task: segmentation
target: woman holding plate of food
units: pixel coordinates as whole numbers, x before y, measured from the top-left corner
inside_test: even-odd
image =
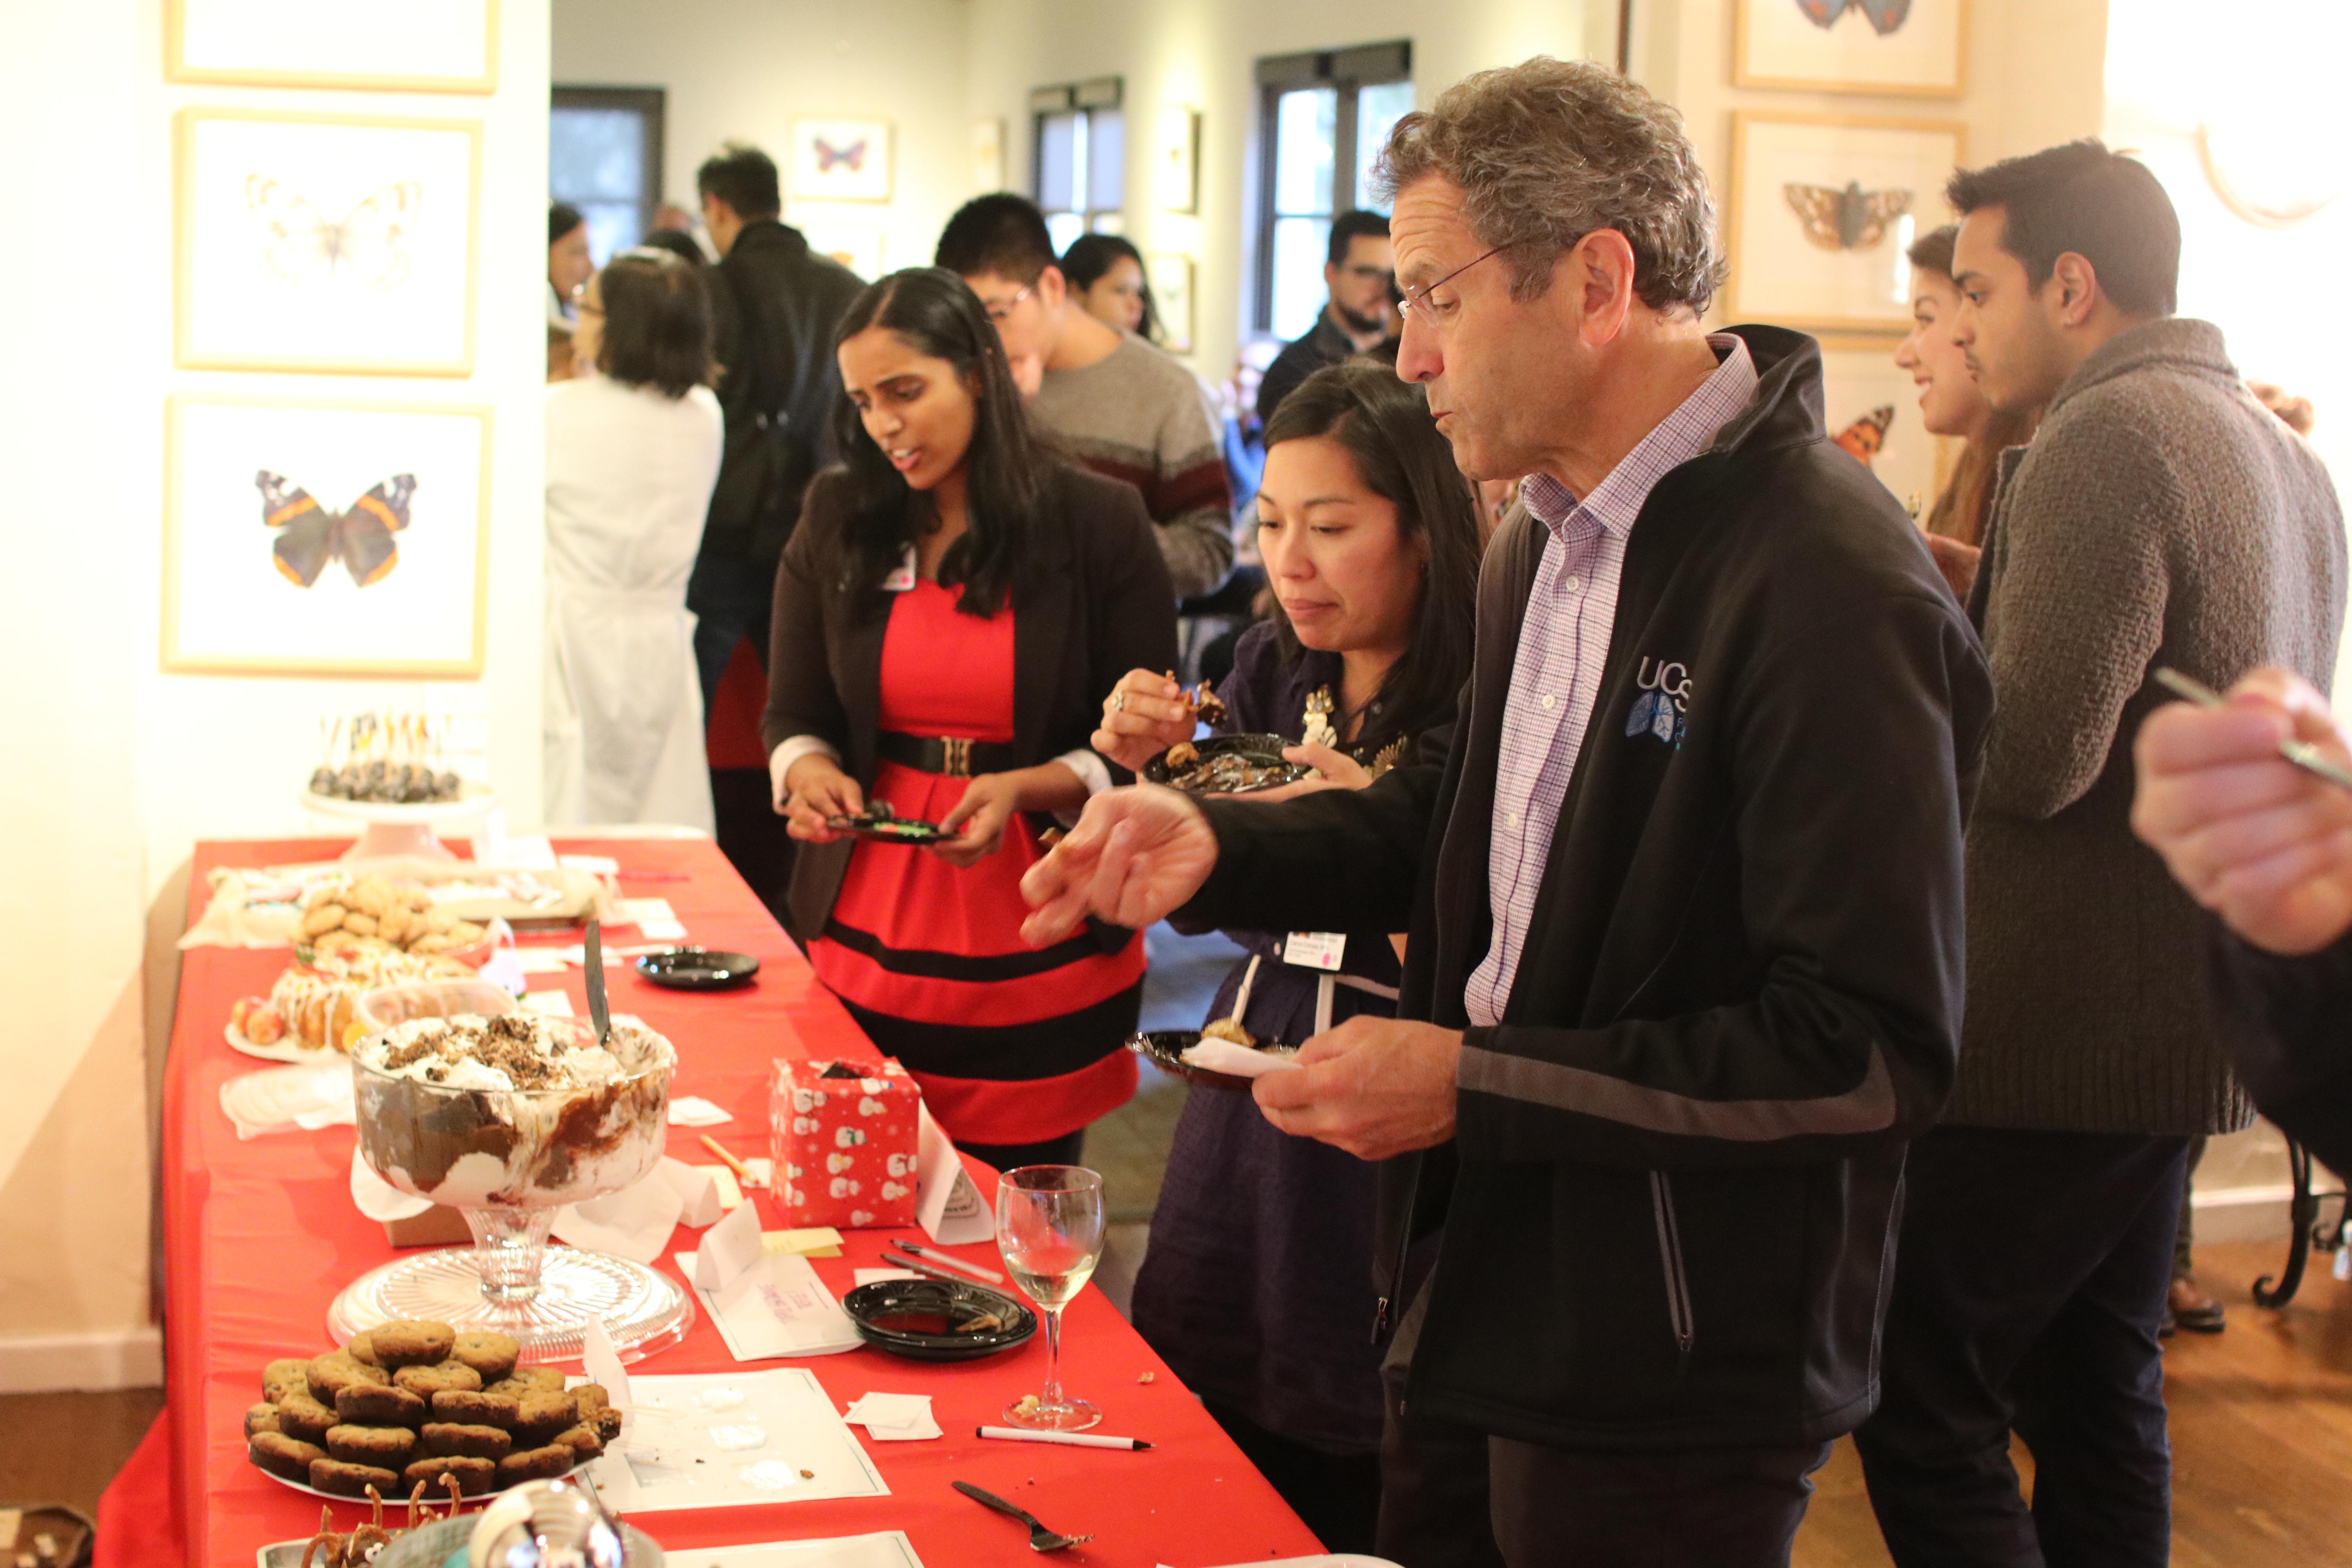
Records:
[[[1251,795],[1270,801],[1318,788],[1364,788],[1389,769],[1423,763],[1417,738],[1448,721],[1469,667],[1479,540],[1475,496],[1429,416],[1423,394],[1378,362],[1356,360],[1316,373],[1286,399],[1266,427],[1266,468],[1258,499],[1260,547],[1281,614],[1244,634],[1214,703],[1194,703],[1153,665],[1131,668],[1105,702],[1094,745],[1106,756],[1137,771],[1192,740],[1197,716],[1223,735],[1272,734],[1289,742],[1278,757],[1313,768],[1310,779]],[[1379,1493],[1380,1350],[1370,1344],[1375,1170],[1338,1149],[1276,1131],[1246,1094],[1204,1091],[1190,1095],[1178,1127],[1133,1305],[1133,1322],[1332,1551],[1370,1551]],[[1356,1013],[1392,1014],[1401,971],[1399,947],[1387,931],[1226,933],[1249,951],[1222,987],[1210,1016],[1253,1043],[1297,1045]]]
[[[1041,953],[1022,942],[1020,881],[1054,813],[1075,813],[1111,773],[1087,743],[1099,693],[1129,668],[1175,661],[1173,596],[1150,521],[1134,489],[1066,463],[1033,430],[984,309],[952,272],[914,268],[881,279],[854,300],[835,332],[845,393],[833,434],[843,461],[815,477],[777,575],[764,731],[777,808],[801,842],[787,900],[794,936],[870,1039],[917,1078],[931,1112],[960,1145],[999,1166],[1077,1163],[1085,1126],[1132,1093],[1136,1068],[1121,1045],[1137,1022],[1144,951],[1136,933],[1098,926]]]

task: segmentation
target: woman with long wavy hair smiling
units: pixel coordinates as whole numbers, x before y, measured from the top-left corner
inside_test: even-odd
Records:
[[[1075,812],[1112,773],[1088,744],[1099,695],[1132,667],[1174,664],[1173,596],[1148,516],[1134,489],[1070,467],[1031,426],[995,331],[976,297],[952,272],[916,268],[880,279],[851,302],[835,338],[845,390],[834,429],[842,462],[814,480],[777,579],[766,721],[776,808],[802,842],[789,896],[792,922],[815,969],[879,1048],[914,1073],[938,1121],[961,1145],[997,1165],[1076,1163],[1086,1125],[1132,1093],[1136,1068],[1121,1045],[1137,1022],[1144,953],[1136,933],[1097,926],[1040,953],[1022,942],[1020,883],[1052,814]],[[897,817],[937,823],[949,836],[925,847],[852,837],[841,824],[887,802]]]

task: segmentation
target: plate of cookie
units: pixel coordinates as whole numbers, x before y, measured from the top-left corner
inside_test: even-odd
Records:
[[[406,1497],[419,1484],[438,1494],[452,1476],[464,1498],[484,1497],[524,1481],[559,1477],[596,1456],[620,1431],[621,1418],[598,1384],[566,1388],[563,1373],[552,1368],[518,1366],[520,1345],[506,1334],[457,1331],[444,1321],[399,1321],[362,1332],[340,1350],[271,1361],[262,1372],[263,1399],[244,1415],[249,1461],[283,1486],[325,1498]]]
[[[1281,752],[1295,743],[1276,734],[1220,734],[1178,744],[1143,764],[1142,776],[1146,782],[1168,785],[1193,795],[1244,795],[1276,789],[1315,775],[1315,768],[1285,760]]]

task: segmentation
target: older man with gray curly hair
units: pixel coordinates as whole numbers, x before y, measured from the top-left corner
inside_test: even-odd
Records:
[[[1952,1082],[1961,995],[1961,831],[1990,719],[1990,680],[1975,635],[1893,496],[1825,437],[1818,346],[1780,328],[1700,326],[1724,269],[1706,181],[1675,111],[1606,68],[1540,58],[1471,77],[1396,126],[1384,157],[1405,322],[1400,359],[1471,477],[1532,476],[1484,561],[1473,678],[1442,763],[1272,805],[1134,788],[1097,795],[1069,838],[1028,875],[1031,942],[1063,940],[1089,914],[1132,926],[1171,912],[1259,930],[1411,930],[1399,1016],[1349,1019],[1255,1082],[1257,1104],[1276,1126],[1386,1163],[1383,1319],[1407,1302],[1391,1352],[1380,1550],[1407,1564],[1784,1564],[1826,1445],[1870,1412],[1906,1142],[1932,1121]],[[1096,742],[1119,747],[1178,717],[1131,701]]]

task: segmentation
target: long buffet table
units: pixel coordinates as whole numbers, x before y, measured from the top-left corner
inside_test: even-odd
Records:
[[[225,1080],[264,1065],[230,1050],[221,1031],[236,997],[267,992],[288,951],[201,948],[185,952],[164,1091],[162,1174],[166,1299],[167,1410],[101,1504],[100,1564],[184,1563],[246,1568],[260,1546],[309,1534],[320,1507],[248,1465],[240,1423],[268,1359],[326,1350],[325,1310],[344,1283],[394,1256],[380,1226],[356,1212],[348,1191],[351,1127],[239,1140],[217,1102]],[[1085,1291],[1066,1314],[1064,1383],[1106,1410],[1105,1431],[1152,1440],[1149,1453],[979,1441],[971,1429],[1043,1381],[1045,1336],[1000,1356],[953,1365],[914,1363],[869,1349],[803,1361],[840,1407],[868,1391],[930,1394],[944,1438],[866,1445],[891,1495],[650,1514],[638,1521],[667,1547],[703,1547],[903,1530],[929,1568],[1034,1563],[1024,1528],[950,1489],[961,1479],[1018,1500],[1059,1531],[1096,1535],[1068,1560],[1109,1568],[1223,1564],[1316,1553],[1316,1540],[1097,1291]],[[752,988],[708,995],[663,991],[615,965],[611,1003],[670,1037],[679,1051],[674,1092],[706,1097],[736,1116],[716,1133],[740,1155],[765,1152],[768,1068],[775,1057],[873,1057],[874,1049],[711,844],[697,840],[561,841],[559,850],[616,857],[625,895],[667,898],[694,942],[754,953],[763,965]],[[331,858],[342,841],[206,842],[195,856],[191,919],[200,912],[211,868]],[[701,1312],[688,1340],[632,1369],[655,1373],[725,1372],[739,1366]],[[845,1256],[814,1264],[837,1297],[899,1231],[845,1232]],[[691,1130],[672,1129],[670,1152],[708,1164]],[[585,1016],[583,980],[534,975],[534,989],[562,984]],[[772,1197],[758,1194],[765,1226],[782,1228]],[[688,1250],[697,1233],[682,1227],[665,1254]]]

